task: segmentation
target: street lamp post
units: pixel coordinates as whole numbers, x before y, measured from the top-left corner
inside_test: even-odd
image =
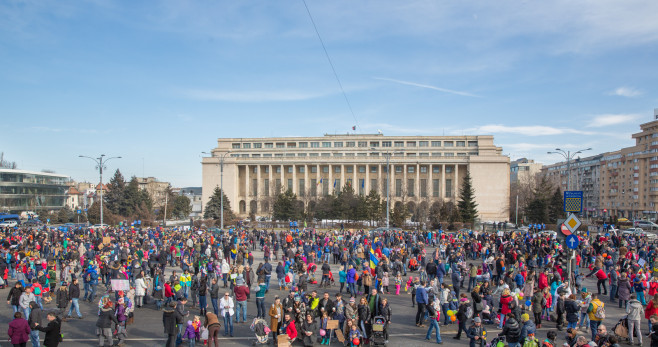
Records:
[[[566,151],[556,147],[555,151],[550,151],[546,154],[558,154],[564,157],[567,162],[567,191],[571,190],[570,183],[570,164],[573,159],[576,155],[584,152],[585,151],[591,150],[591,148],[582,149],[572,153],[571,151]],[[572,250],[570,250],[570,253],[567,272],[568,272],[568,277],[570,281],[570,287],[573,288],[574,284],[572,280],[572,264],[575,259],[575,252]],[[568,212],[567,215],[568,218]]]
[[[384,151],[383,154],[386,158],[386,166],[387,170],[386,181],[386,227],[389,228],[390,222],[390,187],[389,189],[390,183],[390,158],[393,154],[397,154],[402,153],[401,151],[393,153],[389,151]],[[371,148],[372,152],[376,152],[376,148]]]
[[[219,156],[220,160],[220,194],[221,192],[220,199],[220,230],[222,230],[223,232],[224,226],[224,218],[223,199],[224,195],[223,188],[223,168],[224,160],[225,156],[229,154],[231,152],[229,151],[228,151]],[[214,154],[206,152],[201,152],[204,154],[209,154],[214,157]]]
[[[99,171],[100,177],[100,220],[101,228],[103,225],[103,170],[106,168],[105,165],[109,160],[114,159],[118,159],[122,158],[121,156],[106,158],[104,154],[102,154],[97,158],[87,156],[79,155],[79,157],[83,158],[87,158],[92,160],[96,163],[96,167]]]

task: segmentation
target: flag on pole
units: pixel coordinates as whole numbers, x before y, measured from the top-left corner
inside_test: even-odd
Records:
[[[336,186],[336,180],[335,178],[333,185],[334,189]]]
[[[374,251],[371,247],[370,249],[370,259],[369,264],[371,269],[375,269],[379,262],[379,261],[376,256]]]
[[[361,183],[361,188],[364,188],[365,180],[362,180]]]
[[[319,185],[322,184],[323,180],[324,179],[320,179],[318,183],[315,185]]]

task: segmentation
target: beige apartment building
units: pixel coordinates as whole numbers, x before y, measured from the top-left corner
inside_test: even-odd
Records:
[[[587,215],[597,217],[614,217],[632,219],[646,219],[655,220],[657,216],[658,194],[658,108],[654,112],[654,120],[640,125],[641,131],[632,135],[636,145],[611,152],[607,152],[584,158],[577,158],[572,162],[568,171],[566,161],[546,166],[541,171],[561,186],[562,190],[566,190],[567,177],[570,176],[571,190],[582,190],[584,194],[584,211]]]
[[[458,194],[466,172],[470,170],[480,217],[484,221],[503,221],[508,218],[510,166],[509,157],[502,155],[502,148],[494,145],[493,136],[385,136],[381,134],[364,135],[347,134],[316,137],[248,138],[219,138],[217,147],[211,151],[212,156],[202,159],[203,193],[204,208],[215,188],[220,185],[220,164],[223,159],[223,188],[238,216],[246,216],[252,212],[257,215],[270,215],[274,195],[278,188],[291,190],[297,195],[312,198],[342,190],[344,185],[351,185],[357,194],[366,194],[375,189],[382,197],[386,198],[386,158],[390,158],[391,175],[389,185],[392,207],[395,202],[402,202],[413,208],[415,204],[426,203],[430,204],[439,200],[457,202]]]

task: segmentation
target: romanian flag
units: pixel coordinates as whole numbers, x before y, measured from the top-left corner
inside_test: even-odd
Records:
[[[371,269],[375,269],[379,262],[379,261],[376,256],[374,251],[371,247],[370,250],[370,267]]]
[[[323,179],[319,179],[321,180],[316,184],[319,185],[323,182]]]
[[[231,258],[234,259],[236,258],[237,254],[237,249],[231,249]]]

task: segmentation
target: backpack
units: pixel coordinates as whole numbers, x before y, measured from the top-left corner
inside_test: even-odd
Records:
[[[41,293],[41,287],[37,286],[34,289],[34,294],[36,295],[40,295]]]
[[[472,318],[473,316],[473,309],[471,305],[468,305],[466,308],[465,314],[468,319]]]
[[[594,311],[594,317],[602,320],[606,318],[605,312],[604,305],[597,305]]]
[[[92,280],[92,278],[91,273],[87,273],[85,277],[85,281],[87,282],[91,282]]]
[[[525,342],[523,343],[523,347],[539,347],[539,342],[536,338],[532,339],[526,338]]]

